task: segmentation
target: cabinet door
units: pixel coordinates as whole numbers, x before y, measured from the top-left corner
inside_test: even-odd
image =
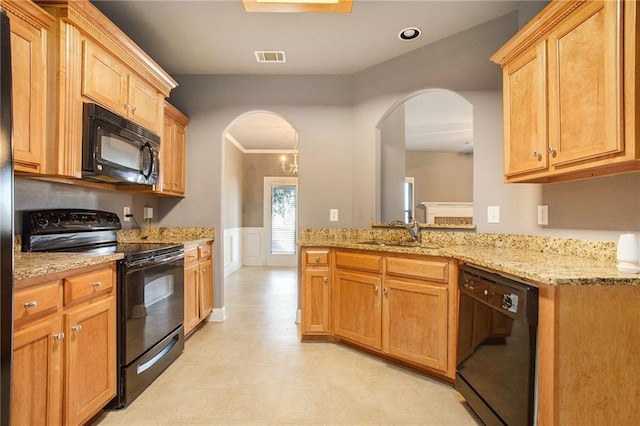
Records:
[[[82,305],[70,311],[65,314],[65,338],[67,346],[65,384],[65,401],[64,406],[65,424],[73,425],[83,423],[100,411],[116,394],[116,298],[112,296],[98,301]]]
[[[160,166],[160,170],[161,188],[162,192],[171,192],[172,189],[174,157],[173,152],[173,123],[169,118],[165,116],[161,143]]]
[[[379,275],[374,275],[346,272],[338,269],[335,274],[333,297],[333,314],[334,334],[376,349],[380,350],[382,337],[381,328],[382,313],[381,304],[381,284],[382,280]]]
[[[303,335],[328,335],[331,331],[330,303],[331,299],[331,292],[330,273],[328,268],[319,270],[309,269],[305,270],[302,277],[301,300],[302,322],[301,327]]]
[[[15,170],[19,171],[35,173],[41,172],[43,166],[45,127],[45,78],[46,72],[44,58],[44,45],[42,31],[11,15],[11,47],[13,88],[13,134]]]
[[[52,425],[61,424],[61,376],[62,372],[61,361],[63,338],[60,316],[56,316],[28,327],[14,333],[14,344],[12,378],[12,425]]]
[[[212,261],[209,257],[209,259],[199,263],[199,277],[200,281],[198,286],[199,290],[199,319],[203,320],[210,315],[213,309],[213,287],[212,283],[213,275]]]
[[[198,277],[199,273],[198,264],[196,263],[185,267],[184,287],[184,328],[185,335],[192,331],[199,322],[199,308],[198,285]]]
[[[585,3],[551,33],[549,40],[549,118],[550,136],[549,145],[552,152],[551,162],[556,169],[576,163],[612,155],[623,151],[622,119],[621,36],[619,13],[620,2],[610,1],[594,1]]]
[[[126,117],[128,113],[128,75],[126,70],[120,62],[101,49],[90,42],[86,40],[82,42],[83,48],[82,96],[83,95],[119,114]]]
[[[448,336],[447,310],[448,302],[447,298],[448,292],[447,287],[425,283],[418,283],[392,279],[387,279],[384,284],[383,307],[383,351],[389,354],[427,367],[446,372],[447,366]]]
[[[546,51],[546,42],[541,44],[518,59],[506,66],[503,71],[504,145],[504,174],[508,178],[527,173],[543,171],[548,168],[547,141],[548,133],[547,129],[546,64],[545,59]]]
[[[128,116],[131,120],[156,133],[160,130],[160,126],[162,99],[158,94],[154,88],[132,75],[129,75]]]
[[[185,164],[186,160],[185,156],[186,152],[186,128],[178,123],[174,123],[173,133],[172,176],[172,192],[179,195],[184,195],[186,187],[185,182]]]

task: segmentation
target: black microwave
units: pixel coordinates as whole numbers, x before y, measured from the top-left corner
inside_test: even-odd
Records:
[[[84,103],[83,126],[82,173],[83,179],[106,182],[119,183],[130,183],[151,185],[158,184],[160,140],[159,136],[131,121],[120,116],[93,103]]]

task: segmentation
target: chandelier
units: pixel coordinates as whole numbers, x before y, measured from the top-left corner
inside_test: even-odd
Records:
[[[297,131],[295,137],[295,141],[293,153],[293,162],[287,164],[287,156],[283,154],[280,158],[280,162],[282,171],[289,174],[298,175],[298,148]]]

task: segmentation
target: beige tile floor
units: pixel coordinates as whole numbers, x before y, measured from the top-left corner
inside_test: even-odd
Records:
[[[225,301],[228,319],[221,323],[208,322],[186,341],[185,351],[144,393],[124,410],[106,412],[95,421],[95,425],[205,425],[240,424],[244,425],[281,424],[326,424],[371,425],[378,424],[413,425],[478,425],[474,416],[467,411],[454,389],[449,386],[338,344],[322,343],[301,343],[295,317],[297,302],[297,271],[293,268],[245,267],[225,279]]]

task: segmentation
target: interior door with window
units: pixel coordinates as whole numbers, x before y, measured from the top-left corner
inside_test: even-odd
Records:
[[[265,202],[264,211],[264,223],[265,229],[268,234],[267,243],[267,266],[297,266],[297,177],[265,177],[264,185],[264,198]]]

